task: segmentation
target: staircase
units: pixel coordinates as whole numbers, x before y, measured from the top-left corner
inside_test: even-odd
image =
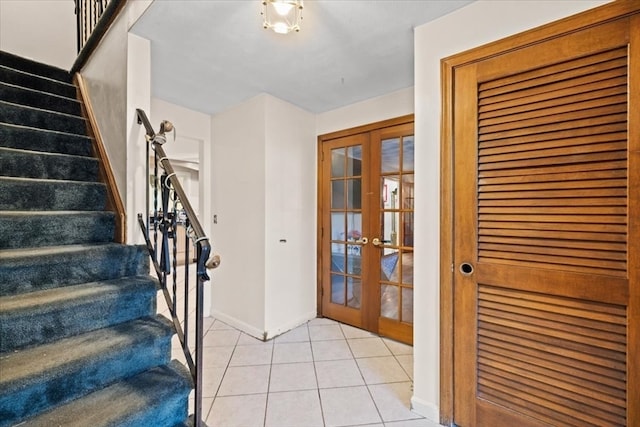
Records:
[[[170,426],[187,424],[188,397],[192,387],[191,377],[184,366],[170,359],[173,328],[168,320],[156,314],[157,283],[149,275],[147,248],[114,243],[114,213],[105,211],[106,189],[98,180],[98,161],[92,157],[92,146],[69,73],[0,51],[0,426]]]

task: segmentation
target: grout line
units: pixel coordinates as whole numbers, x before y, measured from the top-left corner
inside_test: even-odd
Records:
[[[316,383],[316,391],[320,407],[320,410],[322,421],[323,426],[326,426],[326,422],[325,418],[323,405],[320,390],[317,369],[316,362],[314,354],[313,347],[311,339],[311,334],[309,328],[309,320],[306,324],[311,350],[312,359],[314,372]]]

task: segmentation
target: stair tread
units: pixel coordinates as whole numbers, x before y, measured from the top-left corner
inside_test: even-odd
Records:
[[[26,87],[0,81],[0,93],[5,101],[28,106],[56,111],[74,115],[81,115],[81,103],[77,99]]]
[[[60,255],[65,254],[70,255],[82,253],[93,250],[111,247],[120,247],[125,245],[117,243],[101,243],[97,244],[83,244],[75,245],[53,246],[37,248],[29,248],[7,249],[0,250],[0,264],[11,262],[15,262],[20,259],[31,258],[40,258],[51,255]],[[31,264],[30,260],[25,262],[25,264]]]
[[[17,217],[30,216],[34,217],[39,216],[49,217],[62,216],[81,216],[104,215],[113,215],[113,212],[109,211],[75,211],[71,210],[63,211],[14,211],[0,210],[0,217],[8,217],[15,216]]]
[[[97,330],[66,338],[50,343],[0,354],[0,370],[4,373],[0,378],[0,389],[7,390],[18,382],[22,384],[40,381],[45,376],[60,375],[65,367],[73,367],[81,360],[100,356],[110,352],[115,352],[118,348],[131,345],[135,334],[142,334],[146,336],[173,334],[172,325],[167,319],[161,316],[138,319]]]
[[[141,245],[127,245],[116,243],[93,243],[84,244],[28,248],[0,249],[0,295],[12,295],[97,281],[114,279],[124,277],[149,274],[149,262],[147,248]],[[115,256],[117,261],[112,261]]]
[[[0,64],[0,81],[28,88],[40,90],[49,93],[58,94],[70,98],[74,98],[76,94],[76,87],[70,82],[66,82],[53,78],[36,74],[20,69],[14,68]]]
[[[71,158],[80,160],[85,161],[98,163],[98,160],[96,158],[74,154],[61,153],[53,152],[47,152],[25,149],[21,148],[7,147],[0,146],[0,152],[22,153],[22,154],[55,158]]]
[[[69,71],[53,65],[43,63],[4,51],[0,51],[0,65],[2,65],[9,68],[47,77],[55,80],[67,83],[71,83],[72,79],[72,75]]]
[[[81,135],[86,135],[86,119],[79,115],[74,115],[46,109],[28,106],[0,100],[0,122],[11,124],[24,125],[41,129],[48,130],[61,131]]]
[[[0,181],[10,182],[12,181],[26,183],[30,182],[37,183],[39,182],[44,183],[70,183],[82,185],[99,185],[104,186],[105,184],[97,181],[93,181],[89,182],[85,181],[70,180],[64,179],[56,179],[36,178],[14,177],[0,176]]]
[[[97,182],[99,163],[98,159],[90,157],[57,153],[50,153],[21,149],[0,147],[0,172],[2,176],[43,179],[75,180],[85,182]]]
[[[67,427],[85,427],[89,425],[95,427],[119,425],[124,426],[140,425],[144,412],[160,406],[170,406],[171,399],[177,399],[188,394],[191,388],[191,380],[183,365],[173,360],[170,364],[154,368],[68,403],[36,417],[25,421],[21,426],[44,427],[49,427],[53,425],[63,425]],[[155,420],[161,422],[167,420]]]
[[[148,316],[156,312],[157,281],[148,276],[127,276],[110,280],[104,280],[67,286],[14,294],[0,297],[0,353],[41,343],[45,343],[124,322],[140,317]],[[55,328],[45,325],[53,320]]]
[[[10,148],[27,149],[40,152],[48,152],[66,154],[75,154],[81,156],[92,157],[91,145],[92,141],[90,137],[66,132],[62,131],[48,130],[17,124],[0,123],[0,146]]]
[[[20,294],[0,297],[0,316],[8,316],[13,313],[17,313],[27,310],[36,310],[40,312],[47,312],[66,304],[72,305],[82,301],[89,300],[114,291],[120,291],[125,287],[133,287],[140,286],[142,282],[147,283],[153,283],[154,290],[157,287],[154,280],[149,276],[131,276],[121,278],[103,281],[99,281],[57,288],[47,289]]]
[[[106,205],[106,185],[102,182],[53,179],[10,177],[0,176],[0,210],[28,210],[37,211],[50,210],[54,211],[65,210],[91,211],[104,209]]]
[[[81,244],[106,243],[113,242],[115,230],[115,213],[110,211],[0,211],[0,249],[26,248]]]

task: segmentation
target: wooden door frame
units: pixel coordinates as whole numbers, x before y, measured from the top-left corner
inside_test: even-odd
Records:
[[[322,242],[322,215],[324,206],[322,197],[323,193],[322,184],[323,180],[322,171],[322,150],[324,142],[339,138],[351,136],[363,133],[367,133],[386,128],[414,122],[414,114],[410,114],[377,122],[320,135],[317,138],[317,214],[316,218],[317,232],[317,264],[316,268],[317,274],[317,315],[322,316],[322,266],[323,261],[321,244]]]
[[[453,269],[454,257],[453,186],[454,182],[453,133],[454,113],[454,81],[456,68],[478,62],[494,56],[564,36],[570,33],[636,14],[633,19],[638,23],[631,30],[630,39],[635,45],[633,54],[640,57],[640,2],[632,0],[620,0],[577,14],[441,60],[441,160],[440,226],[440,424],[449,425],[454,422],[454,305],[455,285]],[[627,342],[627,425],[640,425],[640,405],[633,402],[640,402],[640,363],[629,355],[640,355],[640,269],[637,264],[628,269],[629,291]],[[640,91],[629,92],[629,117],[640,117]],[[640,242],[628,239],[628,260],[640,258]],[[628,198],[628,211],[640,213],[640,195],[629,193]],[[640,138],[640,120],[629,121],[629,140]],[[628,232],[631,237],[640,235],[640,221],[629,221]],[[640,87],[640,71],[629,75],[630,87]],[[638,182],[640,171],[628,169],[629,181]],[[629,157],[640,158],[640,152],[630,152]]]

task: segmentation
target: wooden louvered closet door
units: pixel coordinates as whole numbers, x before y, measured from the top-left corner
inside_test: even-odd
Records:
[[[639,109],[630,109],[629,97],[640,90],[632,70],[639,70],[638,49],[630,49],[631,39],[639,37],[640,19],[635,15],[457,68],[454,77],[453,179],[454,223],[454,422],[461,426],[626,426],[628,405],[639,405],[629,400],[628,368],[640,356],[628,353],[630,272],[638,270],[638,195]]]

